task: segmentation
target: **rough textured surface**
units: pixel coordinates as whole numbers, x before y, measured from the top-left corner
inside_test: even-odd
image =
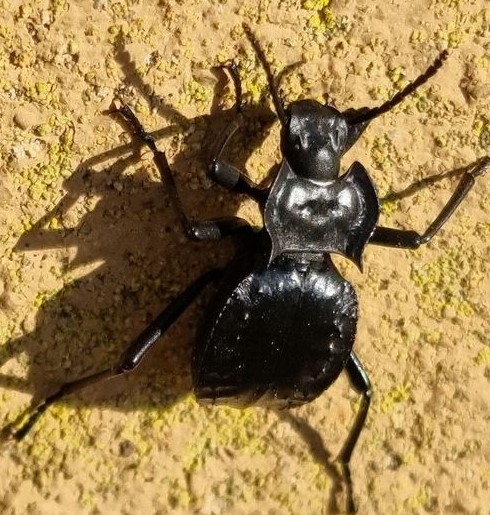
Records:
[[[375,121],[344,162],[344,166],[358,158],[372,174],[381,196],[404,190],[415,182],[438,173],[441,179],[416,194],[384,203],[382,224],[423,230],[449,197],[458,178],[443,175],[490,152],[490,12],[487,0],[294,1],[103,0],[1,0],[0,5],[0,100],[1,104],[0,177],[1,220],[0,295],[0,418],[6,423],[23,411],[33,395],[41,396],[61,382],[114,364],[124,347],[171,298],[211,263],[225,262],[229,246],[186,243],[146,150],[138,160],[121,125],[104,113],[117,92],[131,104],[168,153],[189,212],[203,216],[238,213],[257,223],[259,219],[254,204],[211,186],[205,174],[206,148],[231,117],[232,92],[224,77],[209,71],[214,64],[236,56],[243,78],[249,128],[232,158],[257,181],[278,161],[277,124],[254,139],[250,134],[267,125],[259,106],[266,80],[240,27],[244,20],[254,28],[276,72],[286,69],[281,84],[284,99],[328,97],[339,109],[379,105],[421,72],[442,48],[450,48],[450,59],[434,79],[396,109]],[[312,404],[290,413],[198,407],[190,395],[189,355],[196,317],[206,302],[201,300],[185,315],[133,377],[101,385],[50,409],[21,445],[3,444],[0,453],[0,509],[5,514],[119,513],[236,514],[321,513],[342,505],[321,462],[336,455],[350,426],[358,399],[343,379]],[[363,275],[342,260],[337,260],[360,294],[361,315],[356,348],[370,374],[376,397],[353,461],[354,488],[361,513],[487,513],[490,502],[490,273],[490,176],[479,182],[452,220],[431,244],[416,252],[367,248]]]

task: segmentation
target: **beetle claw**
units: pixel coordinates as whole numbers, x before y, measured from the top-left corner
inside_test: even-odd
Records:
[[[490,168],[490,156],[484,156],[480,161],[474,169],[470,172],[473,177],[478,177],[484,175]]]

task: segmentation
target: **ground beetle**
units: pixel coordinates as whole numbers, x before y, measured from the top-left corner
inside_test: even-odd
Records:
[[[103,371],[66,384],[31,410],[28,419],[18,429],[12,424],[3,432],[19,440],[25,436],[40,415],[56,401],[87,386],[134,370],[155,343],[209,283],[217,283],[217,291],[201,322],[193,354],[192,369],[195,396],[200,403],[240,406],[260,405],[278,408],[292,408],[311,401],[327,389],[345,369],[353,388],[361,395],[361,403],[354,423],[338,457],[347,491],[347,509],[354,512],[350,459],[366,419],[372,393],[368,376],[353,348],[358,312],[355,290],[337,271],[330,257],[331,253],[341,254],[361,267],[361,256],[367,243],[400,248],[414,249],[430,241],[448,219],[473,186],[476,177],[485,173],[490,166],[490,157],[485,157],[463,174],[455,192],[440,213],[424,233],[378,226],[379,202],[375,189],[365,168],[357,161],[340,177],[340,157],[355,143],[371,120],[390,110],[435,74],[447,57],[447,51],[442,51],[427,71],[379,108],[350,109],[342,113],[333,107],[311,100],[296,101],[285,107],[280,97],[272,71],[256,38],[248,27],[243,27],[266,73],[273,101],[281,126],[282,162],[271,188],[260,188],[238,170],[222,159],[222,154],[239,124],[229,126],[209,167],[211,179],[229,190],[249,195],[262,208],[264,227],[256,231],[243,219],[235,217],[197,221],[188,218],[182,205],[165,153],[157,149],[154,139],[148,134],[130,108],[117,99],[113,108],[129,124],[134,136],[149,147],[187,236],[193,240],[216,240],[232,234],[239,243],[235,257],[225,269],[210,270],[196,280],[161,313],[142,334],[133,341],[117,365]],[[222,66],[229,71],[235,87],[237,117],[243,117],[241,83],[235,63]]]

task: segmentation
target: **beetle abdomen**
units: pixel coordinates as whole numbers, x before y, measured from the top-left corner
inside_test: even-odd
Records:
[[[216,311],[198,339],[193,360],[193,375],[196,398],[201,402],[219,403],[243,406],[254,404],[280,406],[292,406],[309,402],[323,392],[340,374],[349,356],[354,340],[357,315],[357,300],[352,286],[341,277],[330,262],[299,265],[291,260],[282,258],[266,268],[253,272],[239,283],[227,300],[216,306]]]

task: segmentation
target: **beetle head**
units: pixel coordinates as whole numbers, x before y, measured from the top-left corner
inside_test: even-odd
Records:
[[[352,135],[348,123],[342,114],[333,107],[323,105],[313,100],[300,100],[289,105],[285,112],[287,122],[283,124],[281,135],[281,151],[294,171],[299,175],[316,180],[329,180],[338,176],[340,168],[340,158],[351,145]]]

